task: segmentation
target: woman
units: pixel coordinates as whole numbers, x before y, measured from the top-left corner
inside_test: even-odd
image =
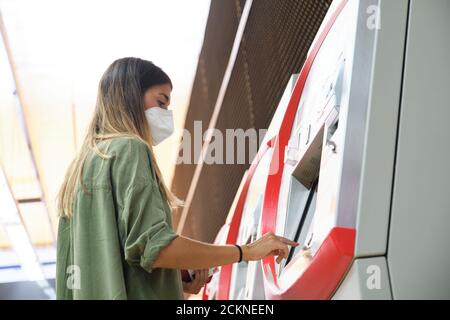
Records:
[[[168,110],[172,88],[171,80],[162,70],[151,62],[136,58],[123,58],[112,63],[100,79],[94,115],[81,149],[69,168],[58,196],[58,208],[60,215],[57,244],[57,299],[183,299],[183,292],[197,293],[207,280],[207,269],[236,262],[240,260],[259,260],[269,255],[277,255],[277,263],[288,256],[288,246],[298,244],[284,238],[269,234],[248,245],[215,245],[196,241],[174,233],[172,226],[171,209],[182,204],[169,190],[165,184],[153,154],[152,147],[167,138],[173,131],[172,111]],[[185,283],[181,280],[180,269],[197,269],[194,282]]]

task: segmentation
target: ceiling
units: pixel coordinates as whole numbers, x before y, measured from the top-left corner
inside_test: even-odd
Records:
[[[135,56],[152,61],[166,71],[171,78],[174,86],[171,99],[177,129],[183,128],[185,116],[203,38],[209,8],[210,0],[185,1],[181,0],[113,1],[0,0],[0,10],[3,22],[3,38],[0,42],[0,134],[0,162],[12,194],[16,201],[21,220],[33,245],[38,246],[53,245],[57,224],[55,201],[57,191],[69,163],[82,141],[86,126],[92,114],[99,79],[109,64],[116,59],[127,56]],[[164,176],[169,185],[172,179],[181,129],[175,135],[157,147],[156,152]],[[3,226],[0,222],[0,248],[9,249],[11,244]]]

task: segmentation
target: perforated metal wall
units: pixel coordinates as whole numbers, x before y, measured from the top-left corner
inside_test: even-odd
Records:
[[[225,135],[225,129],[249,128],[262,129],[268,127],[291,74],[299,72],[314,37],[329,7],[332,0],[253,0],[251,8],[237,57],[216,126]],[[207,129],[223,78],[245,1],[241,0],[212,0],[203,47],[200,55],[188,113],[184,127],[193,133],[194,121],[199,120],[203,122],[203,130]],[[196,239],[211,242],[224,222],[243,175],[252,158],[246,164],[222,165],[204,165],[190,207],[183,234]],[[196,165],[181,164],[177,166],[172,189],[180,198],[185,198],[188,192]],[[174,222],[178,222],[178,211],[175,215]]]

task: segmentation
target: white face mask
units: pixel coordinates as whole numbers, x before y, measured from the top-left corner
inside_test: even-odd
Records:
[[[153,139],[152,144],[155,146],[170,136],[174,132],[174,128],[173,115],[172,110],[164,109],[160,107],[153,107],[145,110],[145,114],[151,133]]]

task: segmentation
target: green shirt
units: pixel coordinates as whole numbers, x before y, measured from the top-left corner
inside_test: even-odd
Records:
[[[159,188],[152,164],[149,148],[139,140],[125,137],[102,142],[98,146],[103,152],[113,156],[109,159],[103,159],[93,152],[88,155],[83,168],[83,184],[87,187],[87,192],[78,186],[72,218],[60,218],[57,241],[57,259],[56,282],[57,299],[183,299],[183,292],[180,271],[176,269],[152,268],[160,250],[177,237],[172,228],[171,210]],[[106,153],[103,146],[110,143]]]

